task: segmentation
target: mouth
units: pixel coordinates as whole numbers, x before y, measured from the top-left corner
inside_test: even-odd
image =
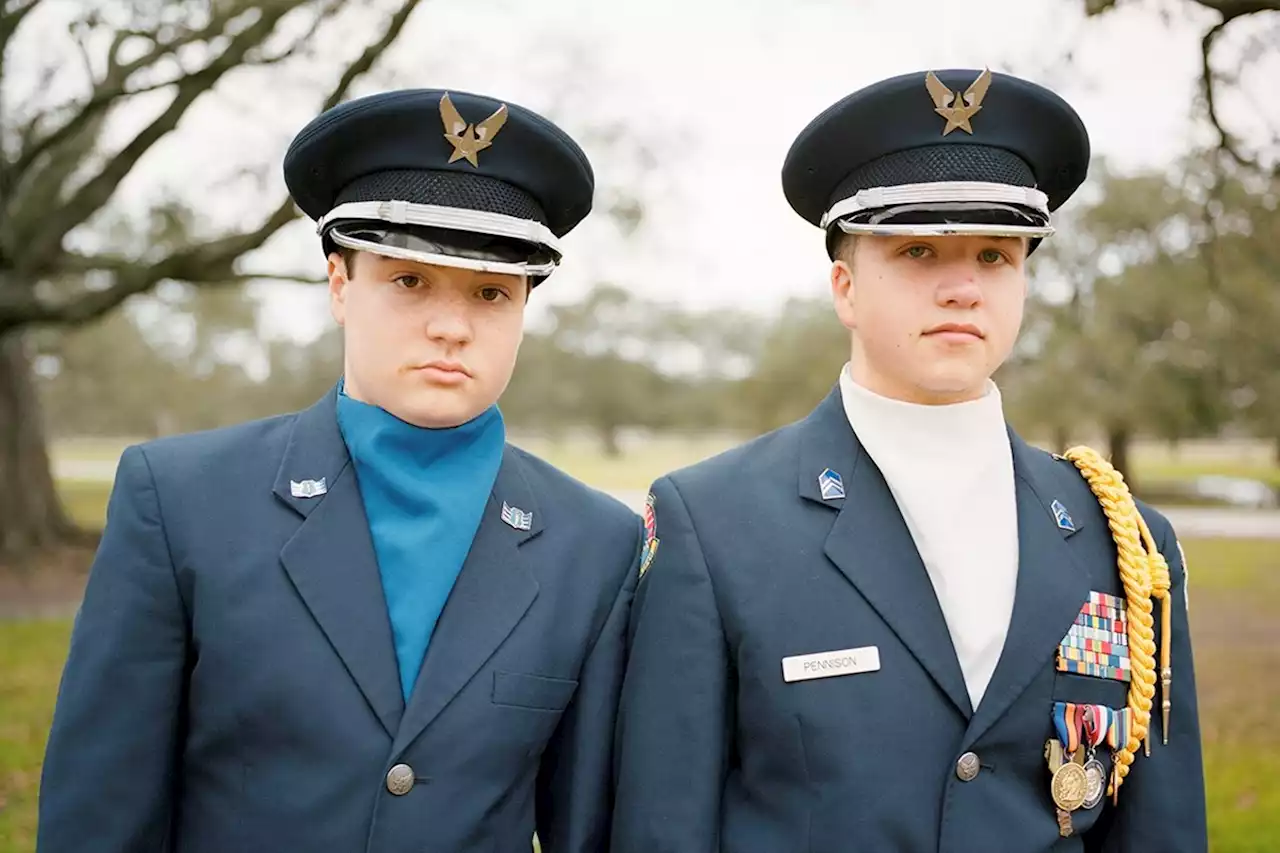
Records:
[[[984,339],[985,335],[978,327],[971,324],[951,323],[944,323],[926,330],[925,336],[935,336],[943,338],[960,340],[965,339]]]
[[[451,383],[457,383],[473,377],[471,373],[463,363],[443,360],[438,360],[414,366],[414,371],[429,380]]]

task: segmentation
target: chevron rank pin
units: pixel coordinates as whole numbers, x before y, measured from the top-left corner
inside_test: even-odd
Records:
[[[819,477],[818,482],[823,500],[841,499],[845,497],[845,492],[841,476],[832,469],[826,468]]]
[[[1058,527],[1066,531],[1075,531],[1075,525],[1065,506],[1059,501],[1055,499],[1051,504]]]
[[[502,507],[501,516],[502,520],[514,529],[527,531],[531,529],[533,516],[532,512],[525,511],[517,507],[513,507],[504,502]]]
[[[326,481],[324,477],[318,480],[310,479],[299,481],[290,480],[290,486],[292,497],[309,498],[321,496],[327,493]]]

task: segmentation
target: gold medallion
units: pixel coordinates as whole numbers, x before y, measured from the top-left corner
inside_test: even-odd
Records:
[[[1069,812],[1077,809],[1084,803],[1088,790],[1088,783],[1086,771],[1081,765],[1068,761],[1060,766],[1053,774],[1051,789],[1053,800],[1058,807]]]

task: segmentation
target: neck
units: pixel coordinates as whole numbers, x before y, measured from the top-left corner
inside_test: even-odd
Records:
[[[896,383],[870,368],[865,361],[855,358],[845,367],[851,379],[861,387],[881,397],[903,403],[926,406],[946,406],[978,400],[989,393],[992,383],[989,378],[985,379],[978,386],[952,390],[933,390]]]

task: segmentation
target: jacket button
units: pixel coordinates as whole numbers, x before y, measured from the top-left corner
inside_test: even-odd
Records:
[[[413,788],[415,780],[414,770],[410,766],[403,764],[397,764],[391,768],[387,775],[386,784],[388,791],[395,796],[402,796],[406,794]]]
[[[966,782],[971,781],[979,775],[980,767],[980,761],[977,755],[972,752],[967,752],[959,758],[956,767],[956,773],[959,779]]]

